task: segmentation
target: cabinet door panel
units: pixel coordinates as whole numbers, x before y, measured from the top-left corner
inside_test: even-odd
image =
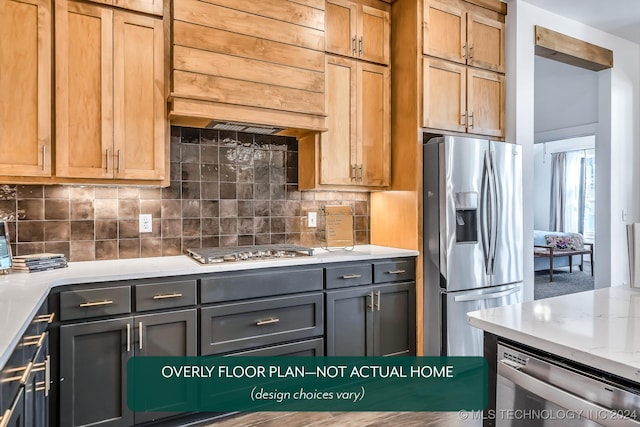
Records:
[[[51,56],[52,48],[51,37],[52,17],[50,0],[5,0],[0,3],[0,94],[0,124],[0,154],[0,175],[39,176],[51,176]]]
[[[356,61],[333,57],[327,57],[326,80],[326,105],[328,114],[326,123],[328,131],[322,134],[322,139],[320,144],[321,156],[320,161],[320,184],[330,184],[347,185],[351,184],[352,167],[356,162],[355,144],[351,144],[356,138]]]
[[[135,179],[162,179],[164,174],[164,56],[162,20],[118,11],[114,15],[114,167],[116,178]]]
[[[325,51],[345,56],[356,56],[356,47],[357,5],[349,1],[339,0],[328,0],[326,3],[325,16]]]
[[[135,345],[137,356],[197,356],[197,310],[192,309],[139,316],[135,318],[137,338]],[[154,412],[135,412],[135,423],[154,421],[177,413],[169,411],[176,406],[176,399],[180,399],[179,405],[196,400],[193,387],[185,387],[181,390],[175,390],[167,399],[166,405],[154,408]]]
[[[425,0],[424,5],[423,48],[424,54],[460,63],[466,63],[465,51],[466,39],[466,12],[463,10],[454,6],[440,3],[432,0]]]
[[[375,307],[374,318],[374,327],[375,335],[374,340],[375,348],[374,355],[379,356],[404,355],[415,355],[415,282],[394,285],[380,286],[374,288]]]
[[[128,409],[126,401],[126,362],[133,353],[131,338],[127,333],[132,328],[132,317],[60,326],[60,423],[62,427],[73,426],[127,426],[133,424],[133,413]]]
[[[372,186],[385,186],[389,184],[390,142],[390,84],[389,71],[387,67],[363,63],[358,63],[358,70],[358,114],[357,164],[363,169],[357,171],[361,184]]]
[[[468,64],[477,67],[494,71],[501,72],[505,72],[505,48],[504,43],[505,37],[504,33],[505,27],[504,23],[482,16],[469,13],[467,17],[468,24],[467,31],[469,50]]]
[[[467,96],[467,106],[469,114],[468,132],[492,136],[504,136],[504,104],[505,100],[504,85],[504,76],[499,74],[487,71],[472,69],[468,69]]]
[[[358,29],[359,34],[358,45],[358,58],[382,64],[389,64],[390,36],[390,22],[389,13],[383,10],[378,9],[362,5],[361,13],[359,15]]]
[[[371,308],[373,304],[371,287],[365,287],[352,289],[326,292],[327,326],[326,336],[327,356],[360,356],[373,355],[374,346],[373,315]]]
[[[62,0],[56,2],[56,29],[55,33],[56,55],[56,175],[66,177],[107,178],[112,175],[109,169],[111,160],[109,151],[112,147],[113,135],[113,112],[112,87],[113,83],[112,44],[112,10],[95,5]]]
[[[465,66],[434,59],[423,59],[423,127],[462,132],[466,132],[466,76],[467,70]]]

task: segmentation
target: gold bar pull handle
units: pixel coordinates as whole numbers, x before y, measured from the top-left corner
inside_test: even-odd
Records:
[[[281,320],[278,318],[273,317],[268,319],[262,320],[258,320],[256,323],[257,326],[261,326],[265,325],[278,323]]]
[[[362,56],[363,54],[363,48],[364,44],[363,40],[363,36],[361,36],[359,40],[359,55]]]
[[[117,161],[116,172],[119,174],[121,171],[121,151],[119,148],[117,151]]]
[[[143,323],[141,322],[139,322],[139,349],[142,350],[143,348]]]
[[[83,308],[90,307],[104,306],[113,304],[113,300],[104,300],[102,301],[98,301],[82,303],[78,306]]]
[[[181,293],[172,293],[170,294],[166,294],[156,295],[152,298],[155,300],[167,299],[174,298],[178,298],[183,296],[183,294]]]
[[[357,179],[357,175],[356,171],[357,167],[354,163],[352,166],[351,164],[351,172],[350,176],[351,180],[355,181]]]
[[[0,427],[7,427],[12,414],[12,413],[11,409],[7,409],[4,413],[2,417],[0,417]]]
[[[350,279],[359,278],[362,276],[359,274],[351,274],[347,275],[344,275],[343,274],[342,279]]]
[[[373,290],[369,293],[368,297],[370,298],[370,303],[366,306],[372,311],[374,311],[374,292]]]
[[[355,57],[357,50],[357,46],[356,48],[357,39],[355,34],[352,38],[352,53]]]
[[[381,291],[377,291],[377,301],[376,308],[377,306],[377,311],[380,311],[381,309]]]
[[[38,346],[38,347],[42,346],[43,342],[46,337],[47,332],[43,332],[42,334],[33,336],[28,336],[24,337],[24,342],[23,340],[22,346]]]
[[[468,55],[468,47],[466,43],[463,46],[463,52],[462,57],[466,59],[467,59]]]
[[[461,114],[461,120],[460,124],[465,127],[467,126],[467,122],[468,118],[466,111],[464,114]]]
[[[467,59],[473,59],[474,53],[474,46],[470,46],[469,49],[469,58]]]
[[[22,371],[21,375],[5,378],[0,380],[0,384],[18,381],[22,384],[26,383],[27,379],[30,374],[33,367],[33,362],[29,362],[26,366],[11,369],[3,371],[6,373],[17,373]]]
[[[363,166],[361,163],[358,167],[360,177],[359,178],[359,179],[362,183],[363,179]]]
[[[34,323],[41,323],[45,322],[49,324],[51,324],[53,321],[55,317],[55,311],[54,313],[43,315],[38,316],[34,319]]]
[[[401,274],[406,272],[406,270],[391,270],[393,271],[388,271],[387,274],[392,274],[396,275],[397,274]]]

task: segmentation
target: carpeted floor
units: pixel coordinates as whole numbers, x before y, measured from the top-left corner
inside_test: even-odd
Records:
[[[554,281],[549,283],[549,276],[548,271],[541,271],[535,272],[534,289],[534,299],[536,300],[561,295],[590,290],[594,290],[594,279],[591,275],[590,268],[585,262],[585,270],[581,271],[575,267],[573,272],[569,273],[568,268],[564,269],[554,270]]]

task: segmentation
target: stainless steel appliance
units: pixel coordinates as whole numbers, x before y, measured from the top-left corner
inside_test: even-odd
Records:
[[[480,139],[448,136],[430,137],[425,133],[423,151],[423,196],[424,311],[424,355],[479,356],[483,354],[482,331],[468,325],[466,312],[522,302],[523,269],[521,147],[517,145]]]
[[[201,248],[187,249],[187,253],[197,261],[203,264],[210,264],[224,262],[250,261],[255,261],[263,259],[288,258],[313,255],[313,249],[291,244],[274,244],[272,245],[258,245],[250,246]]]
[[[593,427],[600,426],[640,426],[640,398],[638,390],[604,377],[601,373],[591,372],[584,368],[551,359],[546,356],[535,355],[525,350],[513,348],[499,343],[498,352],[496,407],[495,418],[497,427],[519,426],[517,427],[540,426],[550,427],[559,426]]]

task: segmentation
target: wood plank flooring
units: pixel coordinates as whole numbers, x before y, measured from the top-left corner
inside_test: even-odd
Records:
[[[330,426],[349,427],[374,427],[378,426],[409,427],[460,427],[469,426],[469,421],[466,422],[459,417],[457,412],[258,412],[240,415],[222,420],[204,427],[279,427],[283,426],[292,427],[326,427]]]

